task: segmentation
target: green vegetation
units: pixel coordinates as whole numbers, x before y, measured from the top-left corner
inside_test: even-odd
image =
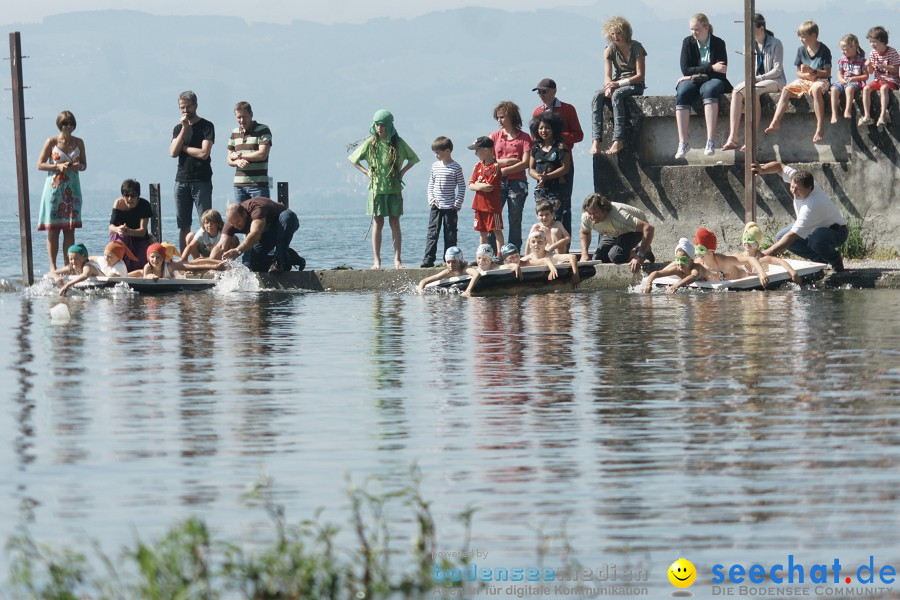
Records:
[[[847,218],[847,224],[849,232],[846,241],[838,249],[841,254],[844,258],[855,259],[868,258],[871,249],[870,245],[865,240],[863,236],[863,218]]]
[[[94,544],[95,554],[107,573],[98,576],[85,554],[67,549],[55,550],[34,540],[26,529],[7,540],[7,551],[10,555],[11,597],[56,600],[139,598],[154,600],[195,599],[210,600],[237,595],[254,600],[287,600],[305,598],[355,598],[420,597],[430,594],[434,587],[431,571],[434,553],[438,551],[436,526],[428,503],[420,494],[421,472],[414,465],[409,475],[410,482],[401,489],[373,494],[367,484],[357,488],[349,478],[347,492],[351,513],[349,530],[356,542],[347,548],[338,545],[339,526],[320,522],[322,508],[311,519],[292,525],[287,522],[283,505],[275,503],[269,479],[256,484],[246,498],[250,505],[263,508],[273,525],[273,539],[249,549],[238,543],[217,539],[202,519],[194,517],[175,525],[159,539],[148,543],[140,540],[122,551],[118,566]],[[385,514],[399,503],[411,512],[413,527],[410,543],[394,543]],[[468,549],[473,511],[471,507],[458,517],[466,532],[458,551]],[[466,568],[468,559],[441,560],[441,568]]]

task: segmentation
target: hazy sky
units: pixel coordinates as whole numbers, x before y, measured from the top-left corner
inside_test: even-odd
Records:
[[[156,0],[152,3],[142,0],[84,0],[74,3],[69,0],[4,0],[0,23],[5,25],[26,22],[37,22],[49,15],[75,11],[116,9],[135,10],[160,15],[211,15],[238,16],[250,21],[286,23],[296,19],[326,23],[343,22],[360,22],[379,17],[414,17],[425,13],[467,6],[481,6],[514,11],[529,10],[548,7],[546,0],[443,0],[439,1],[403,0],[258,0],[249,7],[245,0],[194,0],[188,3],[183,0]],[[664,18],[703,12],[715,13],[744,4],[739,0],[641,0]],[[597,5],[605,12],[615,11],[622,4],[609,0],[562,0],[561,5],[576,6]],[[790,0],[791,8],[815,8],[829,5],[827,0]],[[756,3],[757,11],[783,7],[783,0],[761,0]],[[887,0],[882,3],[900,10],[900,0]]]

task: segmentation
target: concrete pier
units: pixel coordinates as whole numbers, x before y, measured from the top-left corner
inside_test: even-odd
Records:
[[[262,286],[271,289],[300,289],[314,291],[358,292],[387,291],[400,292],[413,290],[421,279],[439,273],[439,268],[427,269],[411,268],[405,269],[360,270],[351,269],[317,270],[271,274],[258,274]],[[622,290],[640,281],[642,275],[632,273],[627,265],[602,264],[596,266],[594,275],[582,279],[577,291]],[[570,282],[549,282],[543,286],[528,286],[526,291],[573,291]],[[523,290],[507,289],[502,293],[515,293]]]
[[[352,269],[318,270],[272,274],[258,274],[261,285],[267,289],[304,290],[326,292],[411,292],[420,280],[439,271],[435,269],[415,269],[356,270]],[[525,285],[497,290],[483,295],[508,295],[520,293],[573,292],[591,292],[603,290],[623,291],[640,282],[645,274],[663,267],[668,263],[658,263],[645,266],[643,273],[633,274],[627,265],[604,264],[595,266],[595,275],[584,277],[576,291],[569,281],[549,282],[542,286]],[[900,289],[900,261],[891,261],[874,264],[870,261],[846,261],[847,270],[841,273],[825,272],[824,276],[814,282],[815,287],[830,289],[848,287],[866,289]]]

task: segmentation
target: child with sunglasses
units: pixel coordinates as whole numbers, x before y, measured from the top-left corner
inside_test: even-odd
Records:
[[[675,284],[671,285],[666,289],[668,294],[676,293],[677,289],[693,282],[705,280],[707,272],[703,266],[693,261],[695,254],[694,245],[686,238],[681,238],[676,247],[674,260],[667,266],[657,271],[652,272],[645,280],[641,289],[642,293],[650,293],[653,282],[657,278],[677,275],[682,278]]]
[[[786,260],[776,256],[767,256],[760,253],[760,244],[763,238],[763,233],[755,222],[747,222],[742,235],[742,244],[745,251],[737,257],[743,264],[748,275],[758,275],[760,281],[763,286],[767,285],[768,279],[766,268],[771,265],[781,266],[789,273],[793,282],[799,284],[801,280],[798,274]]]

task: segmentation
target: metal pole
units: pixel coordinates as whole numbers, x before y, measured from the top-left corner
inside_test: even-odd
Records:
[[[34,281],[30,213],[29,190],[27,170],[27,156],[25,128],[24,103],[21,45],[20,32],[11,32],[9,36],[10,42],[10,56],[12,88],[14,131],[16,155],[20,231],[23,279],[26,285],[32,285]]]
[[[277,201],[281,203],[287,207],[289,207],[289,182],[277,182]]]
[[[152,210],[151,225],[151,234],[155,237],[157,242],[161,243],[163,240],[162,236],[161,221],[160,183],[151,183],[149,186],[149,190],[150,202]]]
[[[754,29],[755,0],[745,0],[744,9],[745,42],[744,47],[745,85],[744,92],[745,122],[744,126],[745,152],[744,184],[745,190],[744,198],[745,222],[755,221],[756,205],[755,179],[752,173],[752,164],[755,160],[758,115],[756,114],[755,83],[756,57],[754,51]]]

